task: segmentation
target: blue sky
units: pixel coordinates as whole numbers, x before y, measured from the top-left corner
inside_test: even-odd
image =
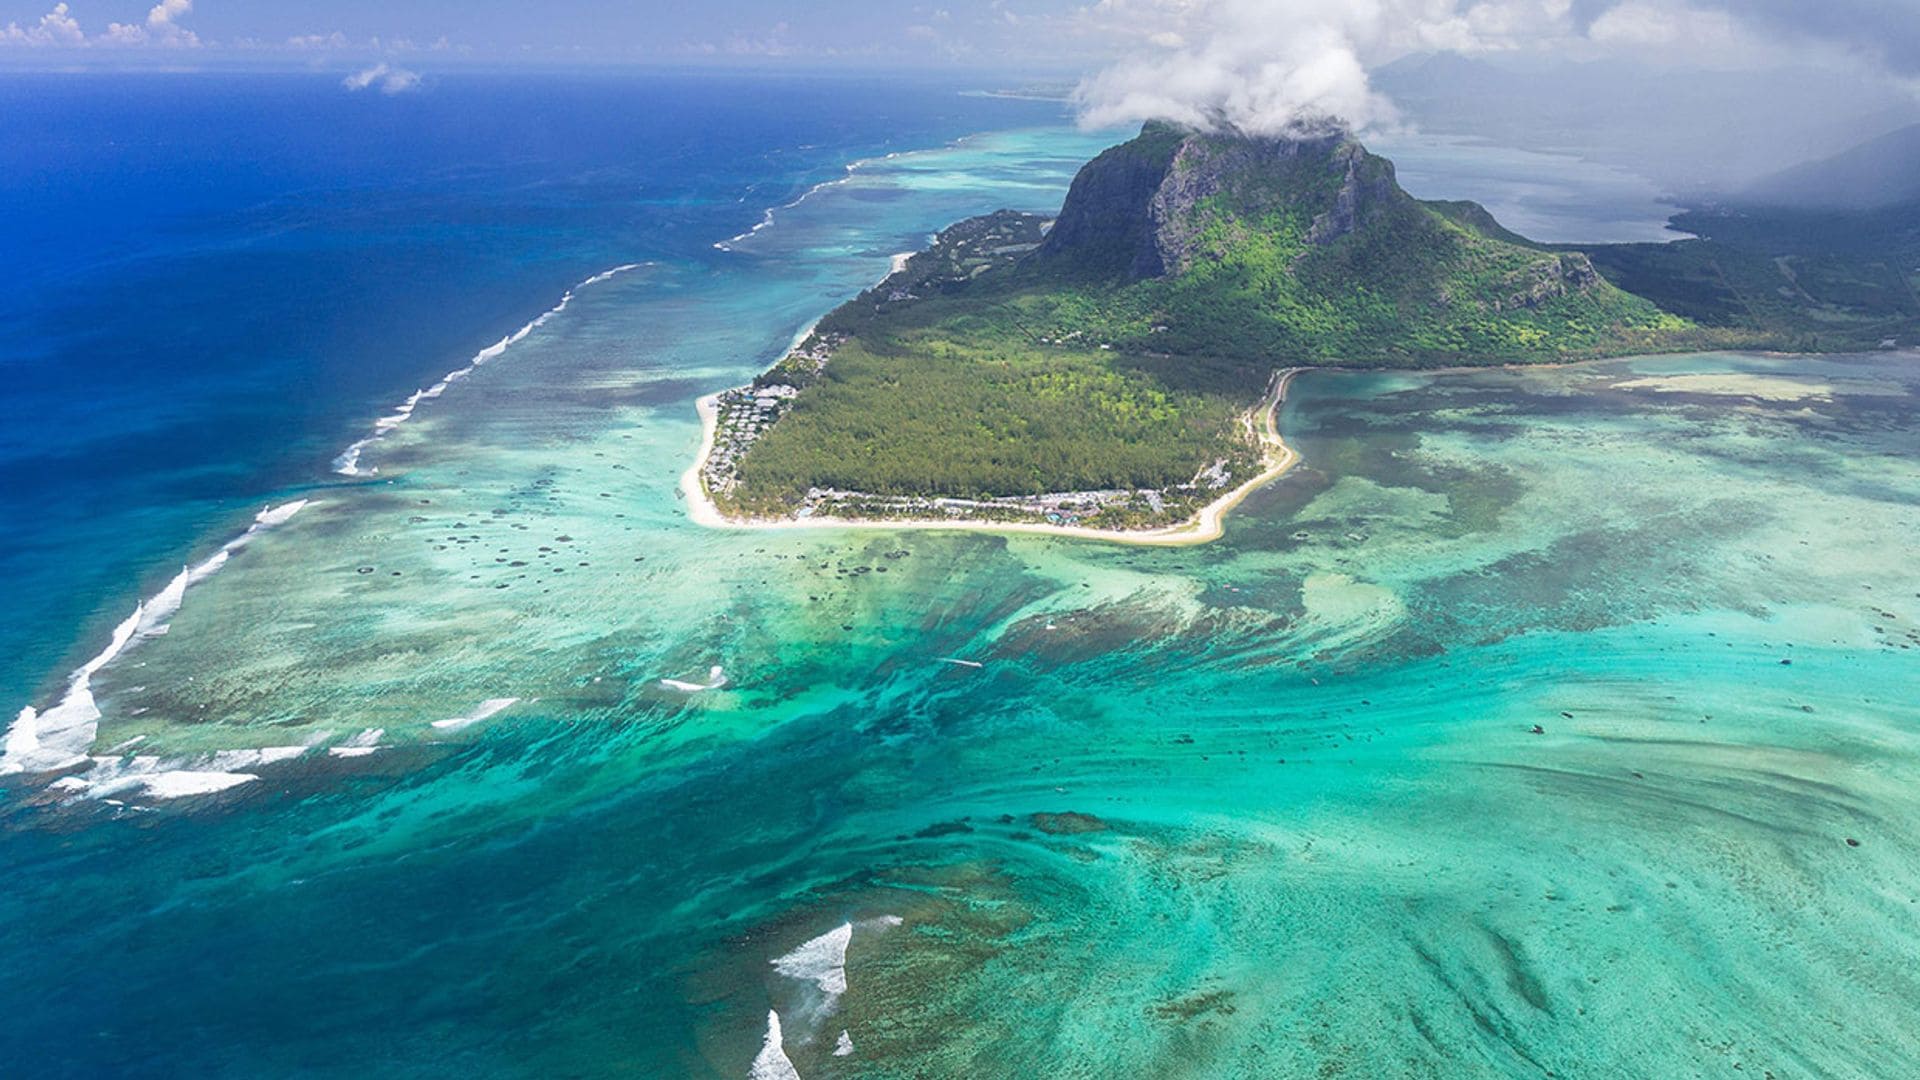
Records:
[[[927,0],[892,4],[861,0],[547,0],[534,4],[496,0],[330,0],[0,0],[0,62],[54,64],[56,55],[92,66],[150,63],[162,52],[174,63],[254,62],[298,65],[323,56],[397,56],[429,53],[473,63],[709,63],[864,66],[917,65],[1084,70],[1153,49],[1170,54],[1211,44],[1296,54],[1331,40],[1368,65],[1422,47],[1474,52],[1587,54],[1629,51],[1702,64],[1777,62],[1790,56],[1865,67],[1896,77],[1920,78],[1920,5],[1911,0],[998,0]]]
[[[431,56],[441,63],[678,63],[896,66],[929,64],[1007,68],[1068,69],[1111,52],[1112,40],[1075,15],[1087,5],[1070,0],[1012,0],[988,3],[873,4],[823,0],[805,5],[775,0],[725,0],[713,3],[546,0],[537,5],[480,0],[460,4],[398,0],[338,0],[324,5],[280,0],[0,0],[0,47],[8,60],[135,66],[163,56],[171,63],[241,62],[299,64],[329,57]],[[1044,27],[1049,40],[1036,41],[1032,27]]]
[[[70,0],[0,0],[0,67],[66,69],[254,67],[337,72],[347,89],[397,94],[430,87],[434,74],[472,67],[711,66],[994,72],[1003,86],[1026,74],[1075,81],[1083,114],[1102,124],[1161,117],[1198,122],[1225,120],[1248,130],[1282,129],[1304,115],[1337,115],[1363,127],[1391,128],[1401,119],[1395,103],[1374,90],[1379,67],[1415,53],[1455,53],[1549,73],[1541,92],[1552,92],[1552,74],[1570,63],[1652,65],[1689,72],[1763,72],[1789,87],[1810,69],[1857,84],[1857,99],[1920,101],[1920,0],[973,0],[810,0],[543,0],[536,4],[494,0]]]

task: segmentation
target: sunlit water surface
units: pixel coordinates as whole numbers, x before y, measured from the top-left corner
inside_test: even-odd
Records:
[[[369,475],[285,492],[309,504],[189,590],[167,633],[140,640],[92,681],[103,715],[95,748],[209,769],[218,750],[312,747],[240,770],[258,778],[204,798],[19,790],[4,806],[0,1058],[40,1075],[669,1076],[1044,1076],[1898,1076],[1920,1069],[1920,673],[1919,448],[1914,357],[1680,357],[1514,372],[1304,375],[1281,417],[1306,464],[1237,510],[1219,543],[1175,550],[974,534],[708,531],[689,525],[675,488],[699,441],[693,398],[751,376],[822,310],[884,273],[892,239],[1003,205],[1046,210],[1104,135],[1008,133],[868,165],[736,244],[728,269],[653,263],[606,280],[364,451]]]

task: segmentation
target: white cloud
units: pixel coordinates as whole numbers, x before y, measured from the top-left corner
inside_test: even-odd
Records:
[[[1682,47],[1691,50],[1750,50],[1760,46],[1735,17],[1724,11],[1708,11],[1662,0],[1627,0],[1601,14],[1588,28],[1587,37],[1598,45],[1630,49]]]
[[[415,72],[382,62],[348,75],[342,81],[342,85],[351,92],[357,92],[376,87],[382,94],[396,95],[417,89],[420,85],[420,76]]]
[[[12,45],[35,46],[79,46],[85,44],[85,36],[77,21],[70,13],[69,4],[62,2],[57,4],[35,24],[24,28],[12,21],[0,30],[0,43]]]
[[[1597,56],[1642,58],[1679,66],[1713,70],[1754,70],[1821,69],[1846,72],[1865,81],[1900,83],[1898,59],[1864,40],[1853,40],[1757,18],[1755,12],[1719,7],[1711,0],[1620,0],[1595,17],[1579,42]]]
[[[128,45],[151,44],[175,47],[197,47],[202,43],[194,32],[179,25],[176,20],[192,11],[192,0],[162,0],[150,9],[144,25],[112,23],[99,40],[109,44]]]
[[[288,38],[286,44],[289,48],[299,50],[332,49],[345,49],[351,44],[344,34],[338,31],[328,34],[313,34],[299,35]]]
[[[172,25],[174,19],[192,11],[192,0],[162,0],[150,10],[147,20],[149,26],[157,29]]]
[[[1276,134],[1335,118],[1360,128],[1391,126],[1397,118],[1392,104],[1370,87],[1368,68],[1411,52],[1433,50],[1472,52],[1514,49],[1570,30],[1570,0],[1099,0],[1080,12],[1091,29],[1137,43],[1134,53],[1082,82],[1076,95],[1084,122],[1094,127],[1157,117],[1200,126],[1227,126],[1258,134]]]
[[[1878,45],[1835,35],[1824,17],[1786,15],[1799,0],[1092,0],[1068,17],[1061,29],[1084,39],[1115,43],[1125,55],[1080,83],[1076,97],[1084,124],[1102,126],[1155,118],[1273,135],[1336,117],[1360,129],[1391,127],[1397,118],[1393,104],[1372,88],[1368,71],[1407,54],[1432,51],[1462,53],[1523,52],[1551,58],[1652,60],[1684,67],[1759,70],[1809,65],[1857,72],[1867,79],[1901,74],[1900,47],[1910,36],[1916,43],[1912,72],[1920,72],[1920,18],[1910,18]],[[1881,12],[1883,0],[1831,0],[1856,12]],[[1862,28],[1873,19],[1856,13]]]

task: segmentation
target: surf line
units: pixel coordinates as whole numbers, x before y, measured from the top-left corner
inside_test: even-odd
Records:
[[[626,263],[588,277],[564,293],[556,305],[497,342],[479,351],[465,365],[450,372],[429,387],[415,391],[390,413],[376,420],[372,432],[348,446],[332,462],[333,471],[341,476],[355,477],[371,475],[379,470],[361,468],[360,461],[363,452],[411,418],[421,403],[441,396],[455,383],[471,374],[481,366],[497,358],[567,309],[579,291],[605,282],[621,274],[643,267],[647,263]]]
[[[304,499],[261,510],[247,529],[200,563],[185,567],[159,592],[137,604],[135,610],[115,628],[105,649],[70,674],[61,699],[43,712],[30,705],[21,709],[0,743],[0,775],[60,771],[86,763],[102,715],[91,691],[91,678],[141,641],[167,633],[169,619],[180,609],[186,590],[210,577],[257,535],[285,523],[309,504]],[[566,309],[581,290],[650,264],[634,261],[592,275],[565,292],[556,305],[500,341],[480,351],[465,365],[424,390],[417,391],[392,413],[378,420],[372,434],[354,443],[333,461],[334,471],[345,476],[369,475],[358,464],[363,451],[409,418],[422,401],[439,397],[454,383],[504,352]]]
[[[885,155],[856,160],[844,166],[844,175],[834,179],[815,184],[796,198],[786,203],[763,210],[761,220],[746,231],[712,245],[715,250],[730,253],[734,245],[746,241],[774,224],[777,212],[795,208],[823,190],[849,183],[861,169],[869,165],[896,159],[902,152],[893,152]]]
[[[789,202],[763,210],[761,220],[746,231],[711,245],[716,251],[734,252],[734,246],[750,239],[774,224],[777,212],[795,208],[822,191],[850,183],[863,168],[900,159],[960,148],[978,139],[980,133],[963,135],[939,147],[892,152],[858,159],[844,166],[844,176],[817,183]]]
[[[309,504],[304,499],[261,510],[247,529],[199,563],[182,569],[162,590],[137,604],[133,612],[117,626],[104,650],[70,674],[65,693],[58,702],[41,713],[30,705],[21,709],[0,747],[0,775],[57,771],[85,763],[101,717],[91,689],[91,677],[141,641],[167,633],[168,622],[181,606],[187,589],[214,575],[255,536],[285,523]]]

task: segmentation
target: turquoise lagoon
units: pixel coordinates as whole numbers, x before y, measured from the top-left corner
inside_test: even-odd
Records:
[[[1920,563],[1920,366],[1912,355],[1802,358],[1696,355],[1518,371],[1305,374],[1281,416],[1305,463],[1237,509],[1218,543],[1170,550],[1039,537],[874,530],[718,531],[690,525],[676,487],[700,440],[693,398],[751,377],[823,310],[886,272],[889,240],[1004,205],[1045,210],[1106,137],[1051,130],[997,134],[865,164],[730,243],[726,265],[648,263],[577,289],[571,304],[364,447],[357,474],[284,491],[299,512],[254,535],[90,680],[100,713],[91,772],[54,787],[17,785],[4,809],[5,1057],[46,1075],[925,1076],[1899,1076],[1920,1071]]]

